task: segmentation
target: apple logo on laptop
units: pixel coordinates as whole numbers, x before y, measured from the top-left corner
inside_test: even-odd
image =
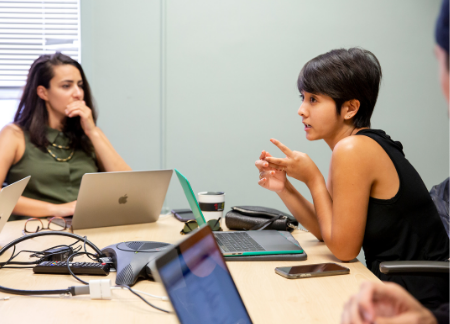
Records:
[[[126,193],[124,196],[120,197],[118,201],[120,203],[118,204],[123,204],[127,203],[127,199],[128,197]]]

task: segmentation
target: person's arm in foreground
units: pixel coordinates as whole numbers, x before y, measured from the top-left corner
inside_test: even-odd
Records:
[[[369,324],[373,323],[380,324],[438,324],[437,320],[429,310],[423,306],[403,288],[395,283],[383,282],[366,282],[362,284],[360,292],[351,297],[344,307],[341,320],[341,324]]]

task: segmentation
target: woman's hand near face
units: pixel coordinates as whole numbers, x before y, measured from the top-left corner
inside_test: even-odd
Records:
[[[65,111],[67,116],[70,118],[79,116],[81,125],[85,133],[93,144],[100,170],[109,172],[114,171],[129,171],[131,169],[122,158],[115,150],[112,145],[100,129],[95,124],[91,109],[87,107],[84,101],[77,100],[68,105]]]
[[[265,158],[265,161],[269,162],[269,167],[273,169],[278,170],[284,171],[287,175],[305,183],[309,187],[310,183],[319,177],[321,179],[323,178],[320,171],[312,160],[307,154],[300,152],[296,151],[292,151],[287,147],[277,140],[271,138],[271,142],[277,146],[286,156],[285,158],[276,158],[269,156]]]
[[[262,150],[259,160],[255,161],[255,165],[258,169],[260,171],[258,184],[263,187],[269,190],[276,192],[280,192],[285,188],[286,180],[286,172],[280,171],[270,167],[268,161],[267,163],[266,158],[272,156],[267,152]]]
[[[67,106],[65,111],[66,115],[70,118],[74,117],[79,116],[81,125],[86,135],[90,138],[90,134],[96,129],[96,126],[92,114],[92,110],[86,106],[85,102],[81,100],[78,100],[73,102]]]

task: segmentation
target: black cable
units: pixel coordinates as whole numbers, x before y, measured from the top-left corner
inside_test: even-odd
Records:
[[[39,263],[41,259],[34,261],[22,262],[21,260],[20,262],[18,261],[13,262],[12,260],[14,260],[20,253],[25,252],[29,252],[29,251],[23,250],[21,251],[20,251],[16,254],[11,256],[9,260],[5,262],[1,262],[0,264],[0,268],[1,268],[5,265],[10,264],[37,264]],[[31,251],[33,253],[36,251]],[[15,249],[15,246],[14,247]],[[14,253],[14,250],[13,251]]]
[[[13,251],[10,258],[6,261],[7,263],[12,260],[15,256],[14,255],[16,247],[16,245],[13,246]]]
[[[126,285],[117,285],[117,287],[123,287],[127,289],[132,293],[138,297],[147,304],[152,307],[156,309],[166,313],[170,313],[170,311],[163,309],[154,305],[148,301],[143,297],[128,286]]]
[[[53,290],[24,290],[9,288],[1,286],[0,287],[0,291],[6,293],[22,295],[53,295],[58,294],[56,295],[65,294],[70,294],[70,290],[69,288],[65,289]]]
[[[50,256],[61,254],[58,252],[47,254],[43,253],[46,251],[60,247],[64,247],[71,248],[71,246],[78,242],[79,242],[79,240],[69,245],[59,245],[52,247],[49,248],[43,251],[23,250],[22,250],[17,253],[12,255],[8,261],[4,262],[0,262],[0,268],[4,267],[5,265],[12,264],[21,264],[25,265],[32,264],[38,264],[45,260],[47,258],[52,257]],[[38,257],[38,255],[42,255],[39,259],[35,261],[21,262],[17,261],[15,262],[11,261],[14,260],[19,254],[24,252],[31,253],[35,253],[29,257],[33,257],[32,256]],[[83,247],[79,246],[77,248],[73,249],[71,249],[75,252],[77,252]],[[15,251],[14,249],[13,252]]]
[[[98,262],[98,258],[94,258],[94,259],[88,254],[86,246],[87,237],[85,235],[84,237],[84,250],[87,256],[92,260]]]
[[[76,234],[66,232],[54,231],[49,231],[45,232],[41,232],[30,234],[27,235],[19,238],[9,243],[0,250],[0,256],[7,250],[13,246],[23,241],[34,238],[40,236],[65,236],[73,238],[80,241],[82,240],[86,242],[100,257],[103,257],[104,255],[93,243],[86,239]]]
[[[39,263],[40,263],[39,260],[37,261],[32,261],[28,262],[16,261],[10,262],[6,264],[1,266],[0,269],[3,268],[5,268],[5,266],[10,265],[35,265]]]
[[[20,243],[20,242],[40,236],[46,236],[50,235],[57,236],[65,236],[73,238],[77,240],[74,244],[82,240],[87,244],[97,253],[98,257],[104,257],[104,255],[92,242],[88,241],[86,237],[84,238],[72,233],[53,231],[49,232],[42,232],[30,234],[19,238],[12,241],[5,246],[0,249],[0,257],[6,251],[13,247],[13,251],[10,258],[4,263],[0,263],[0,269],[6,265],[22,252],[15,254],[16,248],[16,244]],[[74,287],[69,287],[65,289],[51,290],[26,290],[16,289],[0,286],[0,291],[6,293],[21,295],[48,295],[63,294],[70,295],[74,289]],[[70,267],[68,272],[71,272]],[[80,252],[75,253],[79,254]]]
[[[89,285],[89,283],[81,279],[75,275],[71,269],[70,264],[70,262],[71,258],[77,256],[75,255],[80,255],[85,254],[89,256],[91,255],[95,257],[95,255],[91,253],[87,252],[76,252],[69,256],[69,257],[67,260],[67,267],[70,274],[76,279],[86,285]],[[93,260],[98,261],[98,260],[90,258]]]

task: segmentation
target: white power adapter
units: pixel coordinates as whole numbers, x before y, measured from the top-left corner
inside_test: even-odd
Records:
[[[91,299],[106,299],[110,300],[111,298],[111,280],[109,279],[103,279],[99,280],[90,280],[89,283],[89,292]]]

